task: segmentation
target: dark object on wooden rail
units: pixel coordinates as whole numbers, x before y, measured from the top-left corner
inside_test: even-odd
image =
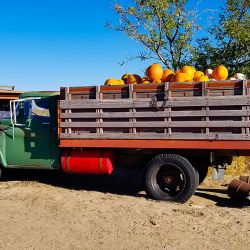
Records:
[[[157,148],[153,141],[160,140],[183,140],[204,141],[208,142],[213,141],[224,141],[229,143],[229,146],[232,141],[239,142],[239,148],[246,148],[240,145],[241,141],[249,141],[249,146],[247,143],[246,149],[250,149],[250,80],[246,81],[230,81],[198,83],[173,83],[140,85],[75,87],[61,88],[61,99],[59,103],[58,117],[60,145],[70,145],[70,141],[81,140],[85,140],[92,141],[94,147],[96,140],[146,140],[152,140],[152,148]],[[84,143],[78,146],[84,147]]]

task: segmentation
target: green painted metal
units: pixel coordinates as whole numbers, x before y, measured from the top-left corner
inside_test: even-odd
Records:
[[[54,91],[29,91],[31,92],[27,92],[23,93],[19,96],[21,100],[22,99],[34,97],[38,97],[45,98],[47,97],[58,96],[59,98],[60,92]]]
[[[49,118],[47,114],[43,116],[44,109],[37,106],[37,109],[33,109],[32,112],[36,112],[26,118],[23,111],[22,117],[20,111],[19,114],[18,123],[24,125],[14,125],[14,140],[13,137],[13,128],[9,119],[0,119],[0,159],[1,165],[7,168],[28,168],[51,169],[58,169],[60,166],[60,150],[57,145],[57,103],[59,96],[57,92],[30,92],[21,95],[20,98],[42,97],[41,101],[45,101],[47,103],[46,109],[50,114]],[[38,101],[30,100],[23,105],[37,105]]]

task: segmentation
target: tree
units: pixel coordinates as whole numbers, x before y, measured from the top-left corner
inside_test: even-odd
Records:
[[[120,4],[115,4],[114,9],[120,19],[118,26],[109,25],[109,27],[124,33],[129,37],[139,42],[147,49],[134,57],[143,60],[153,58],[162,62],[168,67],[175,70],[185,64],[193,64],[199,69],[203,70],[209,67],[213,67],[220,64],[224,64],[229,67],[231,73],[242,72],[249,75],[250,67],[250,28],[249,5],[250,0],[226,0],[224,6],[214,20],[214,24],[207,28],[207,35],[198,39],[196,34],[201,28],[198,23],[198,17],[207,12],[211,13],[214,11],[209,9],[197,12],[198,1],[196,4],[196,9],[190,10],[187,6],[188,0],[134,0],[127,7]]]
[[[231,74],[238,72],[242,72],[250,76],[250,16],[249,12],[250,4],[250,0],[227,0],[225,7],[212,27],[209,27],[208,32],[210,36],[198,40],[198,45],[195,50],[194,55],[194,61],[196,61],[196,67],[203,69],[209,67],[213,67],[219,64],[225,64],[229,69]]]
[[[116,26],[109,25],[109,27],[124,33],[129,37],[140,42],[147,49],[140,54],[135,57],[143,60],[151,58],[159,59],[163,63],[169,68],[176,69],[191,59],[193,36],[194,32],[200,28],[196,22],[197,18],[194,11],[188,10],[186,6],[187,2],[186,0],[134,0],[134,4],[125,7],[119,4],[115,4],[114,7],[115,12],[120,16],[120,24]]]

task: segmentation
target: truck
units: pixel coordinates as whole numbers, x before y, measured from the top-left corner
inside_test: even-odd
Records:
[[[249,155],[250,145],[250,80],[239,81],[221,81],[178,83],[170,82],[159,84],[137,84],[133,85],[62,87],[59,92],[47,91],[27,92],[20,95],[19,99],[10,101],[10,116],[0,119],[0,162],[1,168],[10,168],[59,170],[70,174],[103,174],[110,175],[120,168],[127,170],[134,168],[142,170],[143,175],[134,177],[143,179],[145,190],[149,197],[159,200],[179,202],[184,203],[194,194],[198,186],[206,176],[210,165],[216,169],[230,163],[234,155]]]

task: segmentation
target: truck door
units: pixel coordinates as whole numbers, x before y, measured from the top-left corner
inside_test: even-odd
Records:
[[[32,99],[27,99],[12,101],[12,109],[13,113],[12,118],[12,127],[6,131],[6,155],[7,163],[8,167],[47,168],[51,168],[50,141],[50,134],[51,130],[50,123],[49,98],[36,98]]]

